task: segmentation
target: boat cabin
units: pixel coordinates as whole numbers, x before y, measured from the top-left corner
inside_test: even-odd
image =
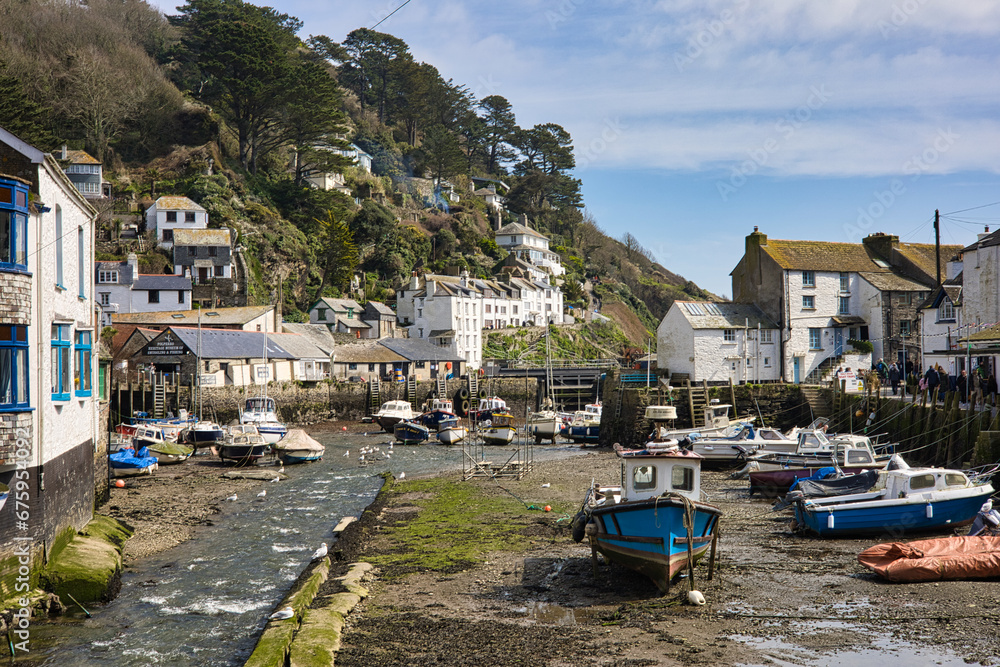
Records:
[[[967,476],[959,470],[932,468],[909,468],[909,469],[885,471],[875,488],[886,488],[885,498],[902,498],[926,494],[929,500],[931,492],[968,488],[974,486]]]
[[[249,414],[261,414],[274,413],[276,410],[276,405],[274,399],[262,397],[255,397],[246,399],[244,409],[244,413]]]
[[[410,403],[405,400],[392,400],[384,403],[379,411],[379,415],[396,414],[404,413],[408,415],[412,414],[412,408]]]
[[[701,456],[695,453],[677,449],[672,449],[665,451],[651,451],[647,449],[632,453],[627,450],[620,450],[619,455],[622,459],[622,501],[632,501],[649,499],[672,492],[696,501],[701,501],[700,478]]]
[[[730,404],[725,404],[715,403],[707,405],[704,411],[704,429],[710,429],[714,428],[723,429],[729,426],[731,422],[729,415]]]
[[[433,411],[438,410],[453,413],[454,411],[453,402],[451,399],[441,398],[433,398],[430,410]]]
[[[507,405],[504,399],[495,396],[494,397],[482,398],[479,400],[479,404],[477,410],[480,413],[499,411],[507,411]]]
[[[867,436],[853,435],[848,435],[829,437],[821,430],[803,430],[798,433],[798,442],[795,454],[811,455],[822,454],[828,456],[835,451],[866,452],[870,454],[870,460],[875,461],[875,452],[870,440]],[[858,460],[859,464],[865,462]]]

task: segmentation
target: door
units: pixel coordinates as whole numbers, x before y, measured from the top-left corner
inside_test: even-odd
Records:
[[[204,267],[199,267],[198,270],[199,275],[198,276],[198,280],[199,284],[203,284],[208,282],[209,278],[208,268]]]
[[[801,382],[800,375],[800,357],[793,357],[793,381],[796,385]]]
[[[843,328],[834,328],[835,335],[835,339],[834,356],[841,356],[843,353],[843,342],[844,344],[843,335]]]

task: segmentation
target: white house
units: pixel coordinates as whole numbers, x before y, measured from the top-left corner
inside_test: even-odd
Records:
[[[462,358],[472,369],[478,369],[482,363],[483,293],[469,278],[467,272],[459,277],[428,274],[422,277],[412,276],[408,288],[397,291],[397,316],[402,324],[409,329],[410,338],[424,340],[450,351]]]
[[[147,229],[152,230],[159,246],[169,249],[173,247],[173,234],[175,229],[206,229],[208,225],[208,215],[206,210],[188,198],[181,196],[161,196],[146,210],[146,221]]]
[[[920,328],[921,370],[932,364],[942,366],[951,375],[967,369],[967,361],[966,346],[959,341],[973,332],[967,331],[962,315],[962,277],[958,276],[935,290],[929,296],[918,308],[921,324]]]
[[[134,253],[129,255],[125,262],[96,262],[94,289],[105,327],[111,325],[114,314],[159,312],[185,310],[191,306],[192,282],[190,277],[170,274],[139,274],[137,257]]]
[[[32,556],[19,564],[40,568],[57,538],[70,529],[80,529],[92,518],[95,494],[95,461],[99,451],[98,404],[102,387],[97,381],[97,346],[100,332],[93,291],[94,223],[96,212],[52,157],[0,128],[0,414],[0,480],[11,488],[11,499],[0,510],[0,581],[5,591],[13,591],[19,565],[14,545],[25,545]],[[15,475],[19,486],[15,504]]]
[[[657,330],[657,367],[671,373],[687,374],[692,381],[732,381],[736,383],[754,383],[780,380],[780,348],[779,327],[758,308],[751,304],[675,301],[665,315]]]
[[[70,150],[64,145],[61,151],[54,155],[70,180],[81,194],[88,199],[102,199],[110,196],[110,184],[103,181],[103,167],[101,162],[83,150]]]
[[[562,265],[560,256],[549,249],[550,245],[549,238],[530,228],[527,224],[527,218],[523,213],[518,222],[505,225],[496,231],[495,238],[497,245],[517,257],[532,265],[543,268],[556,277],[565,274],[565,269]]]
[[[978,235],[977,241],[961,250],[961,268],[963,279],[962,299],[966,322],[991,325],[1000,321],[1000,230],[990,233],[988,229]]]

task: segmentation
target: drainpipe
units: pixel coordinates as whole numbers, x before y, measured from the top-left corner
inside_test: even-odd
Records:
[[[44,227],[42,223],[42,211],[35,216],[36,222],[36,250],[35,254],[36,270],[34,274],[34,279],[36,287],[36,304],[35,311],[29,321],[36,322],[36,346],[39,356],[43,356],[44,344],[42,317],[43,287],[44,283],[42,254],[43,248],[42,231]],[[39,492],[44,491],[43,461],[44,425],[45,420],[44,413],[48,404],[44,399],[44,386],[42,381],[44,377],[43,364],[43,359],[39,359],[37,365],[37,374],[35,380],[35,385],[38,397],[38,404],[35,413],[37,417],[37,429],[35,433],[35,447],[38,469],[38,484]],[[51,351],[48,355],[51,364]]]

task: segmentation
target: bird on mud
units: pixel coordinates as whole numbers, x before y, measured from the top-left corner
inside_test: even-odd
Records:
[[[325,542],[311,555],[311,561],[319,560],[327,556],[328,552],[328,546]]]
[[[258,500],[263,500],[266,496],[266,489],[261,491],[257,495]]]
[[[349,457],[350,455],[350,450],[345,450],[345,453],[342,455],[345,457]]]
[[[295,615],[294,611],[291,606],[287,606],[279,610],[269,616],[269,620],[275,620],[273,621],[284,620],[290,618]]]
[[[400,481],[401,480],[405,479],[406,474],[405,472],[401,472],[399,476]]]
[[[234,495],[229,496],[224,500],[228,501],[236,501],[238,498],[237,494],[232,494]]]
[[[280,481],[280,476],[277,476],[269,481],[272,483]]]

